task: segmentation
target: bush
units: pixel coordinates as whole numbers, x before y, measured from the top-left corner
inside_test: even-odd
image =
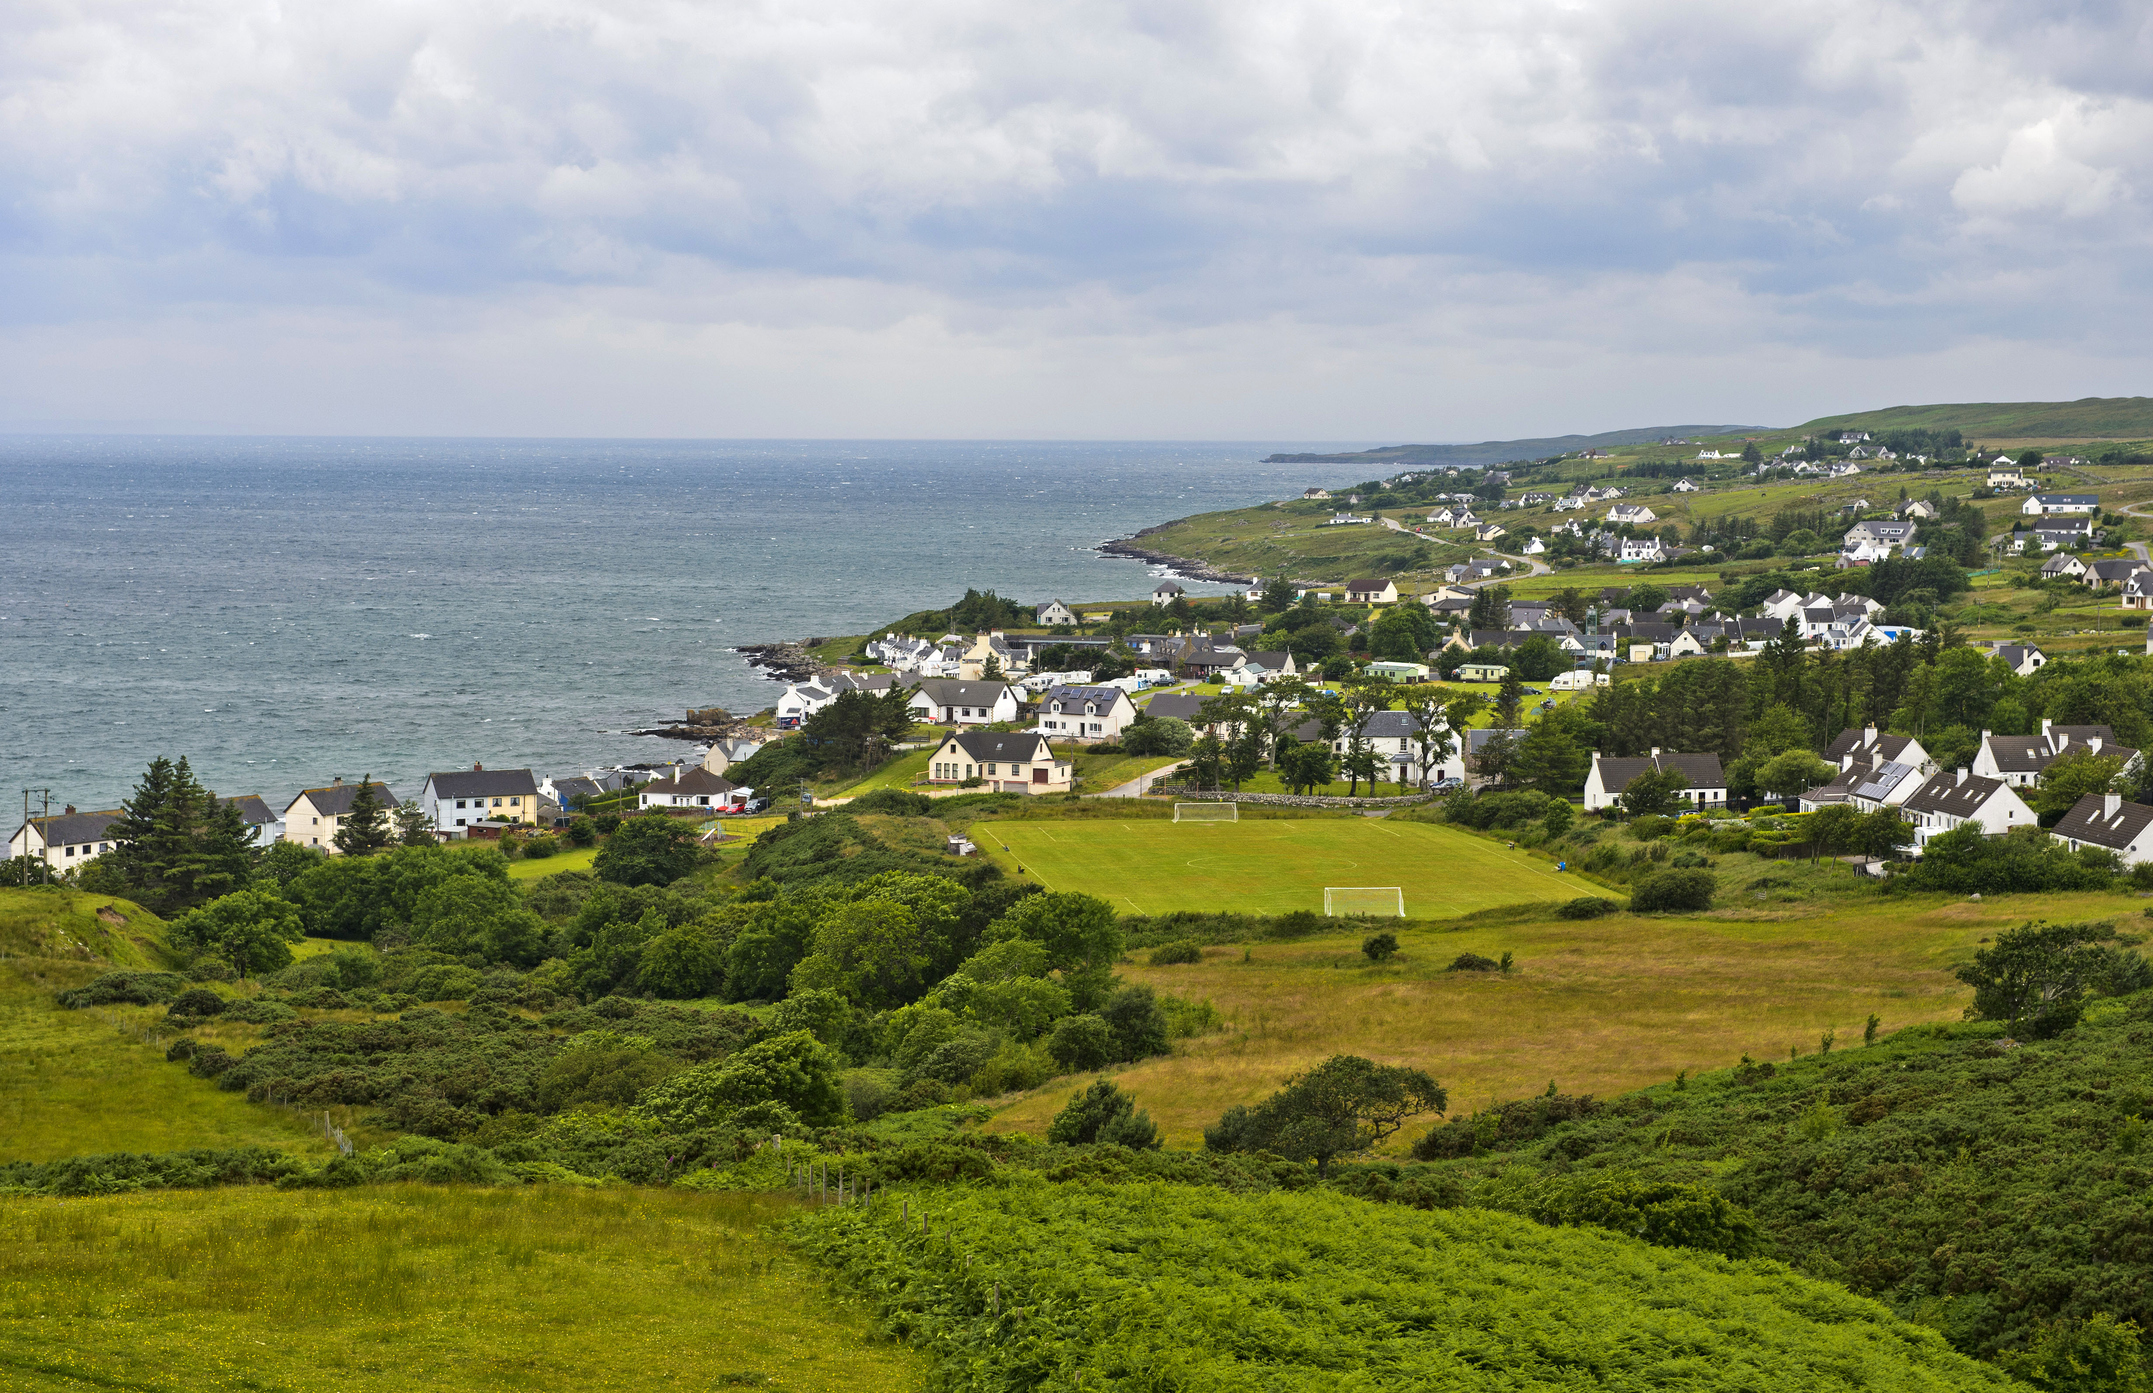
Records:
[[[1637,881],[1632,888],[1632,912],[1697,912],[1711,909],[1717,886],[1717,879],[1710,871],[1699,869],[1670,870],[1654,872]]]
[[[596,841],[597,830],[591,818],[579,815],[571,819],[566,832],[567,841],[579,848],[591,846]]]
[[[122,971],[103,974],[85,986],[56,994],[59,1006],[72,1009],[111,1004],[155,1005],[168,1003],[186,987],[185,979],[175,973]]]
[[[523,856],[528,859],[544,859],[552,856],[559,851],[559,843],[552,835],[542,835],[532,837],[523,844]]]
[[[922,795],[895,788],[881,788],[854,799],[846,806],[849,813],[875,813],[903,816],[930,816],[934,800]]]
[[[629,819],[621,824],[595,858],[592,869],[598,879],[627,886],[666,885],[687,875],[694,867],[697,855],[696,834],[691,826],[655,810]]]
[[[228,982],[236,980],[237,975],[230,965],[215,957],[203,957],[189,966],[187,976],[192,982]]]
[[[1630,835],[1637,841],[1650,842],[1666,835],[1675,827],[1674,819],[1656,814],[1647,814],[1632,819],[1628,825]]]
[[[1500,970],[1500,964],[1495,960],[1468,951],[1456,957],[1446,970],[1453,972],[1465,971],[1480,972],[1492,972]]]
[[[1112,1080],[1098,1079],[1083,1093],[1075,1094],[1049,1125],[1047,1141],[1067,1145],[1102,1143],[1124,1146],[1134,1150],[1154,1149],[1160,1145],[1156,1125]]]
[[[1509,1209],[1551,1226],[1588,1224],[1660,1245],[1712,1252],[1735,1258],[1755,1256],[1766,1244],[1752,1216],[1707,1185],[1643,1179],[1607,1169],[1554,1178],[1538,1179],[1512,1187],[1498,1184],[1482,1192],[1480,1200],[1485,1207]]]
[[[225,999],[217,993],[202,987],[195,987],[181,993],[173,999],[168,1008],[168,1017],[205,1017],[218,1015],[225,1010]]]
[[[1187,754],[1194,742],[1194,733],[1187,723],[1175,718],[1165,717],[1144,720],[1129,728],[1122,737],[1121,744],[1127,754],[1139,756],[1169,756]]]
[[[1362,945],[1362,951],[1371,961],[1379,963],[1389,961],[1398,951],[1398,943],[1395,934],[1387,931],[1366,938]]]
[[[900,1076],[896,1071],[877,1069],[853,1069],[845,1072],[841,1077],[849,1111],[856,1120],[866,1122],[891,1111],[899,1095]]]
[[[1599,897],[1581,897],[1570,900],[1557,909],[1558,917],[1575,920],[1593,919],[1617,912],[1621,908],[1618,903],[1610,899]]]
[[[1156,966],[1199,963],[1202,959],[1202,945],[1194,939],[1182,939],[1162,945],[1152,950],[1148,957],[1149,965]]]
[[[1065,1070],[1076,1072],[1096,1070],[1111,1062],[1115,1053],[1114,1032],[1107,1022],[1096,1015],[1085,1014],[1065,1017],[1056,1023],[1048,1042],[1048,1052]]]

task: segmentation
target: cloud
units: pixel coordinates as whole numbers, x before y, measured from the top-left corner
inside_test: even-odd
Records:
[[[25,290],[0,321],[0,357],[28,373],[0,391],[0,422],[217,419],[262,429],[503,430],[543,417],[549,430],[818,434],[835,418],[857,433],[1482,434],[1589,426],[1576,372],[1653,416],[1778,419],[1861,402],[1804,397],[1834,380],[1786,364],[1845,364],[1847,389],[1907,397],[1939,361],[1998,364],[1950,395],[2022,395],[2029,374],[2116,392],[2139,373],[2149,124],[2148,24],[2128,7],[1827,3],[1757,11],[1663,0],[1441,7],[1265,0],[1007,6],[967,0],[677,4],[668,0],[503,0],[484,6],[267,7],[217,0],[45,0],[0,20],[0,270]],[[578,379],[673,384],[633,412],[527,385]],[[1409,386],[1439,372],[1478,384],[1454,397]],[[737,371],[757,383],[748,396],[689,387]]]

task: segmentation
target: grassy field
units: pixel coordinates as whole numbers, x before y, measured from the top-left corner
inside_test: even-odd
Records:
[[[509,864],[508,875],[511,880],[531,880],[566,871],[589,871],[599,848],[594,846],[586,848],[569,848],[549,857],[537,859],[519,859]]]
[[[1143,822],[995,822],[974,827],[984,853],[1012,872],[1021,864],[1027,876],[1050,889],[1082,891],[1109,900],[1119,910],[1148,915],[1183,909],[1278,914],[1299,910],[1322,912],[1325,886],[1396,886],[1402,888],[1409,918],[1448,918],[1492,906],[1567,899],[1591,890],[1497,843],[1437,825],[1357,819],[1251,821],[1230,824]]]
[[[353,1191],[216,1190],[68,1200],[0,1200],[0,1383],[11,1388],[170,1390],[605,1390],[757,1388],[894,1391],[920,1386],[920,1361],[897,1346],[871,1339],[864,1311],[824,1295],[822,1280],[761,1231],[795,1206],[780,1196],[538,1186],[505,1191],[386,1185]]]
[[[163,1008],[115,1006],[69,1011],[56,1006],[54,993],[85,983],[110,967],[165,968],[162,923],[129,902],[71,892],[0,890],[0,1034],[0,1161],[49,1160],[76,1154],[258,1144],[325,1155],[327,1145],[302,1120],[219,1089],[164,1060],[164,1047],[144,1035],[164,1018]],[[220,1024],[195,1032],[233,1047],[258,1037],[261,1027]],[[126,921],[117,925],[98,915],[98,909]]]
[[[1680,919],[1620,915],[1588,922],[1541,918],[1458,927],[1400,926],[1401,957],[1378,967],[1359,952],[1363,929],[1310,941],[1208,948],[1199,964],[1164,967],[1124,964],[1124,978],[1216,1005],[1229,1022],[1225,1033],[1190,1041],[1184,1053],[1125,1068],[1115,1076],[1161,1124],[1170,1145],[1191,1147],[1228,1106],[1258,1102],[1293,1072],[1341,1052],[1427,1069],[1449,1089],[1453,1112],[1542,1093],[1552,1078],[1566,1092],[1604,1095],[1672,1079],[1678,1073],[1815,1051],[1827,1029],[1843,1044],[1859,1042],[1867,1015],[1878,1014],[1886,1031],[1959,1016],[1969,996],[1951,972],[1981,939],[2031,918],[2070,921],[2118,913],[2114,896],[2026,896],[1981,903],[1823,897]],[[1058,1081],[1002,1109],[990,1127],[1038,1133],[1087,1077]],[[1464,951],[1494,957],[1515,953],[1514,973],[1448,973],[1446,966]],[[1780,875],[1803,878],[1798,868],[1773,862]],[[1421,1128],[1398,1137],[1400,1151]]]

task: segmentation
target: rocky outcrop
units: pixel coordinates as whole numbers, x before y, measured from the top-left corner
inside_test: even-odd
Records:
[[[1137,540],[1177,524],[1170,522],[1136,532],[1131,538],[1109,541],[1096,548],[1103,555],[1135,560],[1167,569],[1175,578],[1217,583],[1251,585],[1257,583],[1256,577],[1217,569],[1200,560],[1178,556],[1137,545]]]
[[[814,658],[808,649],[825,641],[821,638],[811,638],[803,642],[782,642],[738,647],[734,650],[744,656],[751,668],[774,680],[789,683],[802,682],[837,669]]]

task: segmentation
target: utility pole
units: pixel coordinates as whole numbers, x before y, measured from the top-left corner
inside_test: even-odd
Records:
[[[42,796],[42,822],[46,825],[40,828],[40,836],[48,836],[48,853],[49,849],[49,809],[51,788],[23,788],[24,808],[24,856],[29,854],[29,829],[32,825],[30,814],[30,797],[34,792]],[[50,869],[49,854],[41,853],[39,859],[44,872],[40,878],[40,883],[50,883]],[[25,863],[21,869],[22,886],[27,889],[29,882],[28,867]]]

